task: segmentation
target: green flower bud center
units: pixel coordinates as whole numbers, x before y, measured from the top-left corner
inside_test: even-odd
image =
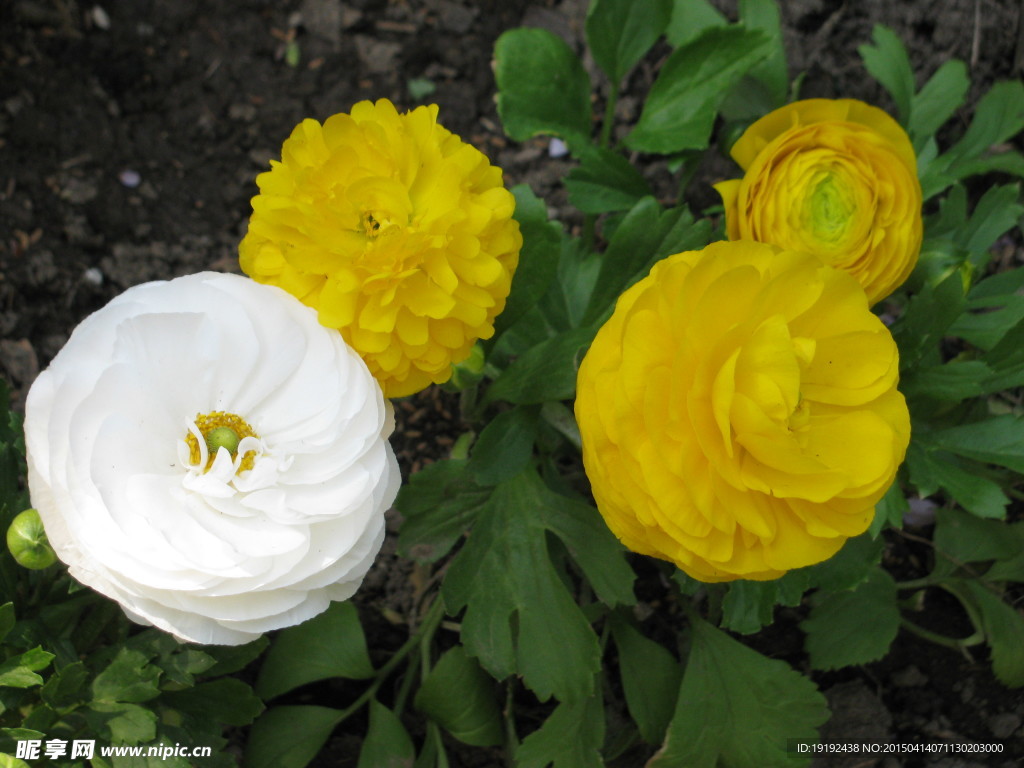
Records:
[[[205,414],[196,414],[195,425],[202,436],[208,449],[208,460],[204,471],[211,467],[220,448],[224,447],[234,458],[243,439],[247,437],[259,437],[252,427],[241,417],[235,414],[221,411],[215,411]],[[201,461],[201,450],[196,437],[190,430],[184,438],[190,454],[189,459],[194,466]],[[239,465],[238,473],[253,468],[257,452],[250,450],[245,452]]]
[[[35,570],[45,568],[56,562],[56,554],[49,544],[41,518],[37,510],[29,508],[18,515],[12,520],[6,534],[6,542],[9,550],[17,562],[24,567]]]
[[[843,238],[853,221],[856,211],[856,202],[847,184],[835,173],[827,172],[814,186],[806,201],[804,212],[805,220],[817,239],[833,243]]]
[[[206,442],[209,450],[212,454],[216,454],[220,447],[225,447],[233,456],[237,451],[240,439],[236,432],[229,427],[218,427],[208,432],[205,436]]]

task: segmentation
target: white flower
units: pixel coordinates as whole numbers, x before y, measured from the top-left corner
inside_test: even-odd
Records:
[[[85,320],[28,393],[25,424],[30,493],[53,547],[76,579],[119,602],[132,620],[159,627],[186,641],[240,645],[269,630],[302,622],[355,593],[379,549],[384,535],[384,513],[396,495],[400,474],[387,438],[393,428],[393,412],[365,365],[336,332],[320,325],[314,311],[282,290],[237,275],[205,273],[133,287]]]

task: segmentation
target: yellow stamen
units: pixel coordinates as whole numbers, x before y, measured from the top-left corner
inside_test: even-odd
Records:
[[[210,449],[204,472],[211,468],[217,452],[214,446],[222,446],[228,449],[234,459],[236,455],[238,443],[246,437],[259,437],[244,419],[234,414],[220,411],[215,411],[205,414],[196,414],[195,424]],[[196,436],[190,430],[185,437],[185,442],[189,449],[189,460],[194,465],[200,462],[202,453]],[[240,472],[252,469],[257,452],[250,450],[243,455],[238,471]],[[235,438],[234,449],[225,440],[230,432]]]

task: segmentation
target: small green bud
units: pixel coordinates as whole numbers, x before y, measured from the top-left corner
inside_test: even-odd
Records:
[[[48,542],[42,521],[37,510],[29,508],[15,517],[7,530],[6,539],[8,549],[19,564],[28,569],[39,570],[51,566],[57,559],[56,554]]]
[[[484,376],[485,358],[483,350],[479,344],[475,344],[472,348],[468,357],[461,362],[452,366],[452,375],[446,388],[450,391],[460,391],[473,386],[480,382]]]
[[[225,447],[233,456],[237,451],[240,440],[238,435],[234,430],[229,427],[218,427],[211,430],[205,437],[208,448],[212,457],[216,455],[220,447]]]

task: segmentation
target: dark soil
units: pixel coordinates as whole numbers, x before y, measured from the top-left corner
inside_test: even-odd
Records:
[[[409,81],[427,79],[437,88],[422,100],[438,103],[442,122],[504,167],[508,184],[527,183],[569,221],[560,181],[571,164],[549,157],[545,140],[518,145],[503,138],[495,109],[490,53],[497,34],[520,24],[550,28],[580,50],[587,0],[288,0],[225,0],[213,3],[196,0],[3,0],[0,4],[0,371],[12,384],[17,403],[80,320],[132,284],[204,270],[237,271],[237,244],[245,229],[256,174],[266,168],[293,126],[306,117],[325,118],[363,99],[389,98],[401,108],[416,106]],[[1011,766],[1024,754],[1024,699],[993,679],[983,653],[972,661],[903,633],[884,662],[816,677],[836,712],[826,734],[835,739],[999,742],[1006,746],[1000,757],[937,755],[835,762],[845,766]],[[892,108],[882,89],[866,75],[855,53],[877,23],[887,24],[904,40],[920,83],[949,57],[970,62],[973,102],[996,80],[1019,76],[1022,62],[1020,4],[1007,0],[792,0],[781,3],[792,74],[806,72],[802,96],[856,97]],[[399,405],[395,446],[406,473],[446,453],[461,429],[455,398],[433,389]],[[363,594],[371,649],[398,644],[416,575],[389,543]],[[802,666],[800,611],[783,611],[774,627],[751,640],[760,650]],[[697,209],[717,202],[707,183],[736,173],[728,159],[707,162],[688,195]],[[955,634],[964,621],[955,603],[930,595],[923,624]],[[354,765],[360,731],[354,722],[353,733],[339,733],[328,747],[323,765]],[[621,114],[626,118],[655,71],[652,59],[630,80]],[[927,554],[894,540],[890,555],[900,563]],[[457,766],[496,766],[494,755],[476,750]],[[656,179],[664,166],[652,161],[646,171]],[[737,2],[715,3],[733,17]]]

